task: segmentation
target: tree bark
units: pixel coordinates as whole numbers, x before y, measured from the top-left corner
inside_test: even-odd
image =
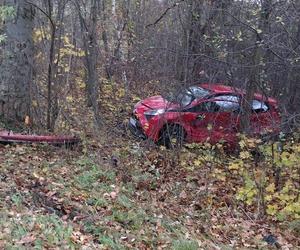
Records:
[[[54,127],[52,125],[52,121],[51,116],[53,107],[52,106],[52,93],[53,77],[54,60],[55,52],[55,43],[56,29],[56,25],[53,21],[52,14],[52,9],[53,7],[50,0],[48,0],[47,4],[48,4],[48,16],[50,23],[51,35],[50,42],[49,61],[48,66],[47,87],[47,129],[51,131],[53,131]]]
[[[6,5],[15,7],[15,16],[6,21],[5,30],[6,39],[1,47],[0,76],[0,116],[9,121],[22,122],[27,115],[30,116],[30,109],[31,103],[30,88],[32,80],[33,41],[32,38],[34,12],[32,6],[24,0],[14,1],[16,0],[7,0]]]

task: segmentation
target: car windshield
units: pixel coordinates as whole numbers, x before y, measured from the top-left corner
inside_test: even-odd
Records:
[[[193,100],[207,96],[209,93],[209,91],[200,87],[196,86],[193,86],[186,89],[185,89],[178,94],[176,98],[176,102],[178,103],[182,106],[188,106]]]

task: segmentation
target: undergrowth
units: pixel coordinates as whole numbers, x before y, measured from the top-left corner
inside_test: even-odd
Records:
[[[103,87],[101,110],[105,122],[102,129],[94,131],[90,121],[91,113],[83,109],[82,98],[68,98],[71,112],[77,122],[72,128],[58,120],[59,131],[65,129],[80,133],[82,144],[72,150],[48,146],[26,145],[0,146],[0,249],[29,249],[61,248],[78,249],[84,246],[88,249],[225,249],[247,248],[267,249],[273,246],[265,240],[273,237],[280,246],[291,249],[299,246],[300,218],[300,165],[300,145],[296,134],[291,138],[281,137],[280,141],[263,143],[258,139],[241,136],[238,152],[228,154],[221,145],[197,144],[190,144],[177,151],[173,151],[133,139],[126,130],[126,120],[130,115],[133,103],[139,99],[137,95],[128,95],[120,86],[108,82]]]

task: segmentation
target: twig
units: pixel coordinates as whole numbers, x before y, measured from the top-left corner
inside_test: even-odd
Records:
[[[31,5],[42,12],[49,20],[53,29],[54,29],[56,25],[55,24],[51,16],[45,11],[37,5],[29,1],[27,1],[25,2]]]
[[[156,21],[147,25],[146,24],[146,28],[149,28],[150,26],[154,26],[162,20],[164,16],[168,13],[168,11],[178,6],[180,3],[186,1],[184,0],[180,0],[180,1],[175,3],[167,8]]]

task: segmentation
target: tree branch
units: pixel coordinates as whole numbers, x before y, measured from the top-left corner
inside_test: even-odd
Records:
[[[146,28],[149,28],[150,26],[154,26],[162,20],[164,16],[168,13],[168,11],[178,6],[180,3],[186,1],[184,0],[180,0],[180,1],[175,3],[167,8],[156,21],[147,25],[146,24]]]
[[[53,21],[51,16],[45,11],[37,5],[29,1],[27,1],[25,2],[31,5],[41,11],[49,20],[53,29],[55,29],[55,25],[54,21]]]

